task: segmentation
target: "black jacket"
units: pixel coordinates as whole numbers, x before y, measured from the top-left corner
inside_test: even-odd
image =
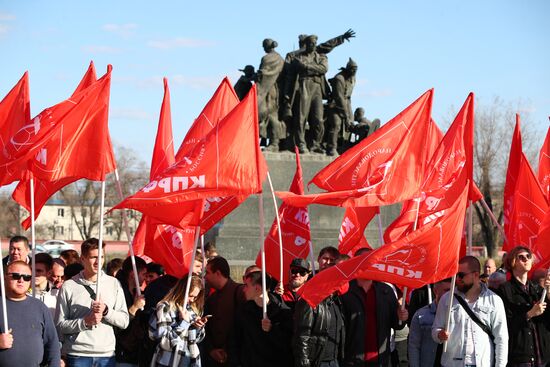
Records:
[[[542,360],[542,364],[550,361],[550,310],[547,308],[543,314],[528,321],[526,317],[527,312],[532,308],[534,304],[540,300],[544,288],[528,280],[529,288],[529,293],[525,292],[520,282],[513,277],[510,280],[501,285],[499,289],[499,294],[503,300],[506,312],[509,336],[509,350],[508,361],[512,363],[524,363],[534,361],[535,355],[534,342],[535,342],[533,329],[537,332]]]
[[[333,296],[329,296],[314,308],[310,307],[305,300],[301,299],[296,303],[294,318],[294,332],[292,345],[296,367],[315,367],[320,365],[323,352],[327,343],[334,343],[338,356],[339,361],[343,360],[344,355],[345,331],[340,298]],[[337,328],[336,332],[337,338],[334,340],[328,340],[329,330],[329,324],[336,322]],[[335,305],[337,320],[332,320],[330,309],[331,305]]]
[[[352,280],[348,292],[342,296],[342,301],[344,309],[344,317],[346,328],[346,336],[345,357],[343,365],[347,367],[372,366],[390,366],[390,337],[391,329],[402,329],[405,325],[404,321],[400,326],[397,315],[398,305],[395,294],[391,287],[384,283],[377,282],[373,282],[373,286],[376,294],[376,315],[378,347],[379,359],[377,364],[367,364],[363,361],[365,349],[365,324],[364,301],[364,293],[363,289],[359,287],[356,280]]]
[[[290,308],[286,305],[274,295],[269,294],[269,302],[267,306],[267,315],[272,325],[271,331],[267,332],[263,331],[261,324],[263,316],[262,307],[257,305],[254,301],[247,301],[241,306],[237,312],[234,327],[234,335],[231,347],[233,348],[237,366],[248,367],[255,367],[259,366],[270,367],[291,367],[293,363],[290,342],[292,331],[292,316]]]

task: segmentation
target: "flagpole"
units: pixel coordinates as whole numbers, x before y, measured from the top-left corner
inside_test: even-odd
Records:
[[[541,295],[540,303],[546,302],[545,301],[547,294],[547,289],[545,286],[543,289],[542,297]],[[547,275],[550,274],[550,269],[548,269],[547,274]]]
[[[262,301],[263,319],[267,319],[267,302],[266,297],[267,293],[266,278],[265,257],[264,230],[264,218],[263,197],[263,193],[260,193],[259,196],[258,207],[259,205],[259,218],[260,234],[261,256],[261,264],[262,286]]]
[[[472,239],[473,219],[473,211],[472,202],[473,201],[469,200],[468,215],[468,219],[467,248],[467,255],[472,255]]]
[[[36,285],[35,287],[36,273],[35,259],[36,251],[35,228],[35,214],[34,191],[34,177],[31,172],[30,177],[30,193],[31,215],[31,243],[32,247],[31,254],[31,271],[32,277],[31,281],[32,291],[32,296],[35,297],[36,293]]]
[[[104,220],[104,211],[105,189],[105,181],[101,181],[101,192],[100,211],[99,236],[98,259],[98,264],[99,264],[97,277],[96,288],[96,301],[100,299],[100,288],[102,268],[103,254],[103,242]]]
[[[200,226],[197,226],[195,230],[195,235],[194,244],[192,252],[188,275],[187,280],[186,288],[184,296],[183,310],[186,310],[188,302],[192,277],[196,251],[198,246],[198,244],[200,237]],[[182,249],[183,261],[185,256],[184,250],[184,247],[182,245]]]
[[[136,284],[136,292],[138,297],[141,296],[141,287],[140,289],[141,284],[139,284],[139,279],[136,262],[135,261],[135,254],[133,248],[129,227],[129,224],[127,216],[126,209],[122,209],[122,215],[124,228],[126,233],[128,242],[131,261],[135,284]],[[117,167],[114,171],[115,176],[115,180],[118,194],[121,201],[124,199]]]
[[[456,274],[452,276],[451,282],[451,286],[449,294],[449,303],[447,311],[445,327],[445,331],[447,332],[448,331],[450,326],[451,312],[452,307],[453,303],[455,287],[456,278]],[[447,348],[447,341],[444,341],[443,346],[443,352],[446,352]]]
[[[384,244],[383,235],[383,228],[381,216],[381,213],[379,213],[377,214],[378,222],[379,242],[380,247],[381,246]]]
[[[6,302],[6,298],[5,291],[2,291],[1,294],[2,309],[3,319],[4,333],[8,333],[9,329],[7,314]],[[4,270],[3,265],[3,261],[0,260],[0,286],[2,290],[5,290]],[[0,259],[4,258],[3,257],[1,249],[1,238],[0,240]]]
[[[279,214],[275,195],[269,171],[267,171],[267,177],[269,184],[272,196],[277,224],[277,228],[279,243],[280,266],[279,278],[281,283],[283,282],[284,271],[283,266],[284,268],[283,259],[283,246],[281,228],[280,218]]]
[[[201,235],[200,237],[201,253],[203,257],[202,266],[202,270],[203,272],[206,267],[207,261],[206,257],[205,252],[204,235]],[[206,285],[205,277],[203,276],[201,276],[202,281],[203,289],[205,289],[205,283]],[[206,290],[204,293],[205,297],[206,295]]]
[[[315,261],[313,251],[313,246],[311,240],[309,241],[310,257],[311,266],[312,268],[312,273],[314,277],[316,273],[315,266]]]
[[[420,204],[420,199],[419,197],[414,199],[415,200],[417,204],[416,209],[415,221],[414,222],[413,230],[416,230],[418,225],[419,212]],[[428,304],[431,304],[433,299],[430,284],[427,284],[427,288]],[[406,287],[405,286],[404,291],[408,288]]]
[[[494,214],[488,206],[488,205],[484,199],[485,198],[481,198],[480,200],[483,207],[492,220],[493,222],[497,227],[503,238],[504,242],[508,242],[504,231],[502,227],[494,215]]]

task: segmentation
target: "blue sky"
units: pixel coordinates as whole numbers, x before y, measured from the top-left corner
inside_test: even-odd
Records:
[[[67,98],[78,83],[90,60],[94,60],[100,76],[108,63],[113,65],[110,125],[111,135],[115,143],[133,147],[143,161],[150,161],[162,95],[162,76],[168,77],[171,91],[174,132],[177,147],[195,117],[226,74],[234,83],[240,74],[237,70],[249,63],[257,67],[263,54],[261,43],[266,36],[279,42],[278,52],[283,55],[297,47],[297,34],[314,33],[325,41],[353,27],[358,37],[329,53],[330,77],[351,57],[359,64],[358,81],[353,97],[353,107],[365,107],[369,118],[379,117],[384,123],[429,88],[435,87],[433,115],[437,122],[448,118],[450,109],[461,105],[471,90],[483,102],[489,103],[495,95],[507,101],[520,101],[540,131],[546,131],[550,109],[550,23],[547,18],[550,13],[550,1],[372,1],[342,2],[326,1],[280,1],[276,2],[228,1],[16,1],[0,0],[0,95],[4,96],[26,70],[30,72],[32,114]]]

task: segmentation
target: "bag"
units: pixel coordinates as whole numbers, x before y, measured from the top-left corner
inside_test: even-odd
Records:
[[[454,296],[473,321],[486,333],[487,333],[490,339],[493,343],[494,345],[494,336],[491,331],[489,327],[483,323],[471,309],[466,302],[462,297],[456,294]]]

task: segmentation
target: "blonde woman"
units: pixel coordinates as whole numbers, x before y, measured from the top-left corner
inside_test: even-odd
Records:
[[[203,307],[204,302],[202,281],[198,276],[192,275],[187,308],[183,310],[184,295],[187,282],[187,277],[180,279],[164,298],[157,304],[156,311],[152,316],[150,320],[149,337],[158,342],[157,348],[151,362],[151,366],[190,367],[201,367],[199,351],[197,344],[204,338],[204,326],[207,321],[207,317],[202,317]]]

